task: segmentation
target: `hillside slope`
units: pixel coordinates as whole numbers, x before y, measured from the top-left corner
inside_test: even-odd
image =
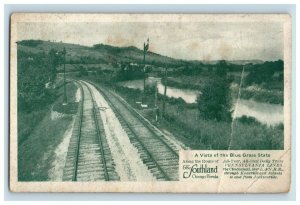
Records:
[[[139,63],[143,63],[143,51],[137,48],[132,46],[128,47],[116,47],[108,45],[100,44],[95,45],[92,47],[84,46],[75,44],[71,44],[60,42],[55,42],[36,40],[26,40],[18,42],[18,51],[35,54],[42,52],[48,53],[52,48],[58,51],[62,51],[65,46],[66,50],[66,61],[70,63],[119,63],[123,62],[132,63],[130,62]],[[185,61],[175,59],[157,54],[156,53],[148,52],[146,58],[146,64],[153,64],[162,65],[166,64],[170,65],[177,64],[183,64]]]

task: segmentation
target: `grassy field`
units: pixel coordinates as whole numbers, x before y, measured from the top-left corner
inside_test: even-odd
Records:
[[[166,117],[161,119],[160,123],[162,127],[166,127],[176,135],[184,136],[185,138],[189,139],[187,142],[189,146],[195,149],[203,149],[224,150],[228,149],[237,150],[242,150],[247,149],[251,150],[274,149],[283,149],[283,131],[282,126],[269,127],[258,122],[241,122],[237,119],[233,121],[233,125],[229,122],[220,122],[212,120],[204,120],[198,117],[200,112],[196,109],[187,109],[183,107],[179,108],[176,106],[167,105]]]
[[[46,107],[45,109],[37,111],[33,113],[18,113],[18,130],[21,130],[18,134],[18,177],[19,181],[41,181],[48,180],[48,172],[51,168],[51,163],[53,159],[55,149],[62,140],[64,133],[72,120],[72,115],[66,115],[60,118],[55,119],[51,119],[51,111],[50,107]],[[74,102],[77,88],[73,83],[68,83],[67,86],[68,101],[72,104],[72,110],[76,109],[77,104],[71,102]],[[63,88],[59,88],[59,98],[52,104],[58,107],[62,102],[62,92]],[[28,135],[24,135],[25,132]]]
[[[25,141],[26,141],[36,126],[44,117],[50,109],[50,106],[48,106],[43,109],[34,111],[33,111],[29,113],[19,112],[18,115],[18,145],[20,145]]]

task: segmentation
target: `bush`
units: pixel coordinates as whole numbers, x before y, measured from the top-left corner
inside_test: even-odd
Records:
[[[50,103],[57,97],[55,91],[56,90],[50,90],[45,87],[45,84],[51,81],[52,83],[55,79],[56,75],[56,67],[60,62],[60,58],[56,55],[56,51],[52,49],[48,54],[42,53],[37,53],[37,54],[26,52],[20,52],[18,49],[18,60],[17,58],[18,66],[17,70],[18,86],[18,110],[29,112],[40,109],[46,106]]]
[[[261,91],[254,91],[243,89],[241,93],[241,98],[246,99],[252,99],[258,102],[262,102],[275,104],[279,104],[283,105],[284,100],[283,97],[283,93],[281,92],[259,90]]]
[[[230,85],[230,81],[227,76],[228,65],[227,65],[226,61],[220,61],[216,64],[216,68],[214,73],[204,87],[201,94],[197,98],[198,107],[200,115],[203,119],[207,119],[221,121],[231,121],[231,110],[230,112],[231,106]]]
[[[200,114],[201,118],[208,119],[220,121],[222,120],[225,121],[231,121],[230,101],[230,97],[229,93],[230,89],[229,87],[229,83],[225,77],[225,79],[220,77],[216,76],[205,85],[202,91],[202,94],[199,95],[197,99],[198,107]]]
[[[43,41],[39,40],[24,40],[17,43],[24,46],[35,47],[38,45],[43,43]]]
[[[79,69],[80,70],[78,74],[78,77],[87,76],[88,76],[88,72],[87,69],[82,66],[80,66]]]
[[[255,124],[259,123],[256,119],[256,118],[249,116],[242,115],[244,116],[237,118],[235,119],[241,123],[246,124]]]
[[[279,61],[269,62],[264,62],[263,64],[253,65],[249,68],[247,69],[250,71],[248,75],[245,78],[245,86],[256,84],[265,84],[267,85],[272,82],[279,82],[283,83],[283,75],[279,75],[278,77],[273,77],[274,73],[277,72],[283,73],[283,61],[281,60],[277,60]]]

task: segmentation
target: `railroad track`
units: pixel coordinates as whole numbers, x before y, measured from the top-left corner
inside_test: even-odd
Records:
[[[89,83],[95,86],[102,94],[114,112],[116,116],[120,122],[122,127],[126,132],[132,144],[137,148],[141,158],[143,162],[148,168],[157,180],[166,181],[174,181],[178,180],[178,166],[179,160],[178,151],[175,146],[162,135],[162,133],[157,130],[138,113],[126,102],[117,95],[107,89],[104,89],[90,82]]]
[[[115,170],[115,166],[106,138],[102,122],[94,96],[89,87],[84,82],[76,82],[81,91],[81,100],[79,104],[79,107],[73,130],[72,136],[69,145],[65,167],[63,173],[63,181],[112,181],[119,180],[119,177]]]

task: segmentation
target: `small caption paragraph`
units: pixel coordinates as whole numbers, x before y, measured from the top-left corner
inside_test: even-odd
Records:
[[[272,153],[267,151],[260,152],[248,151],[194,151],[184,151],[180,153],[180,169],[179,167],[180,180],[200,180],[204,179],[219,180],[221,177],[229,179],[241,180],[250,179],[277,179],[282,175],[284,171],[283,160],[279,159],[273,158]]]

